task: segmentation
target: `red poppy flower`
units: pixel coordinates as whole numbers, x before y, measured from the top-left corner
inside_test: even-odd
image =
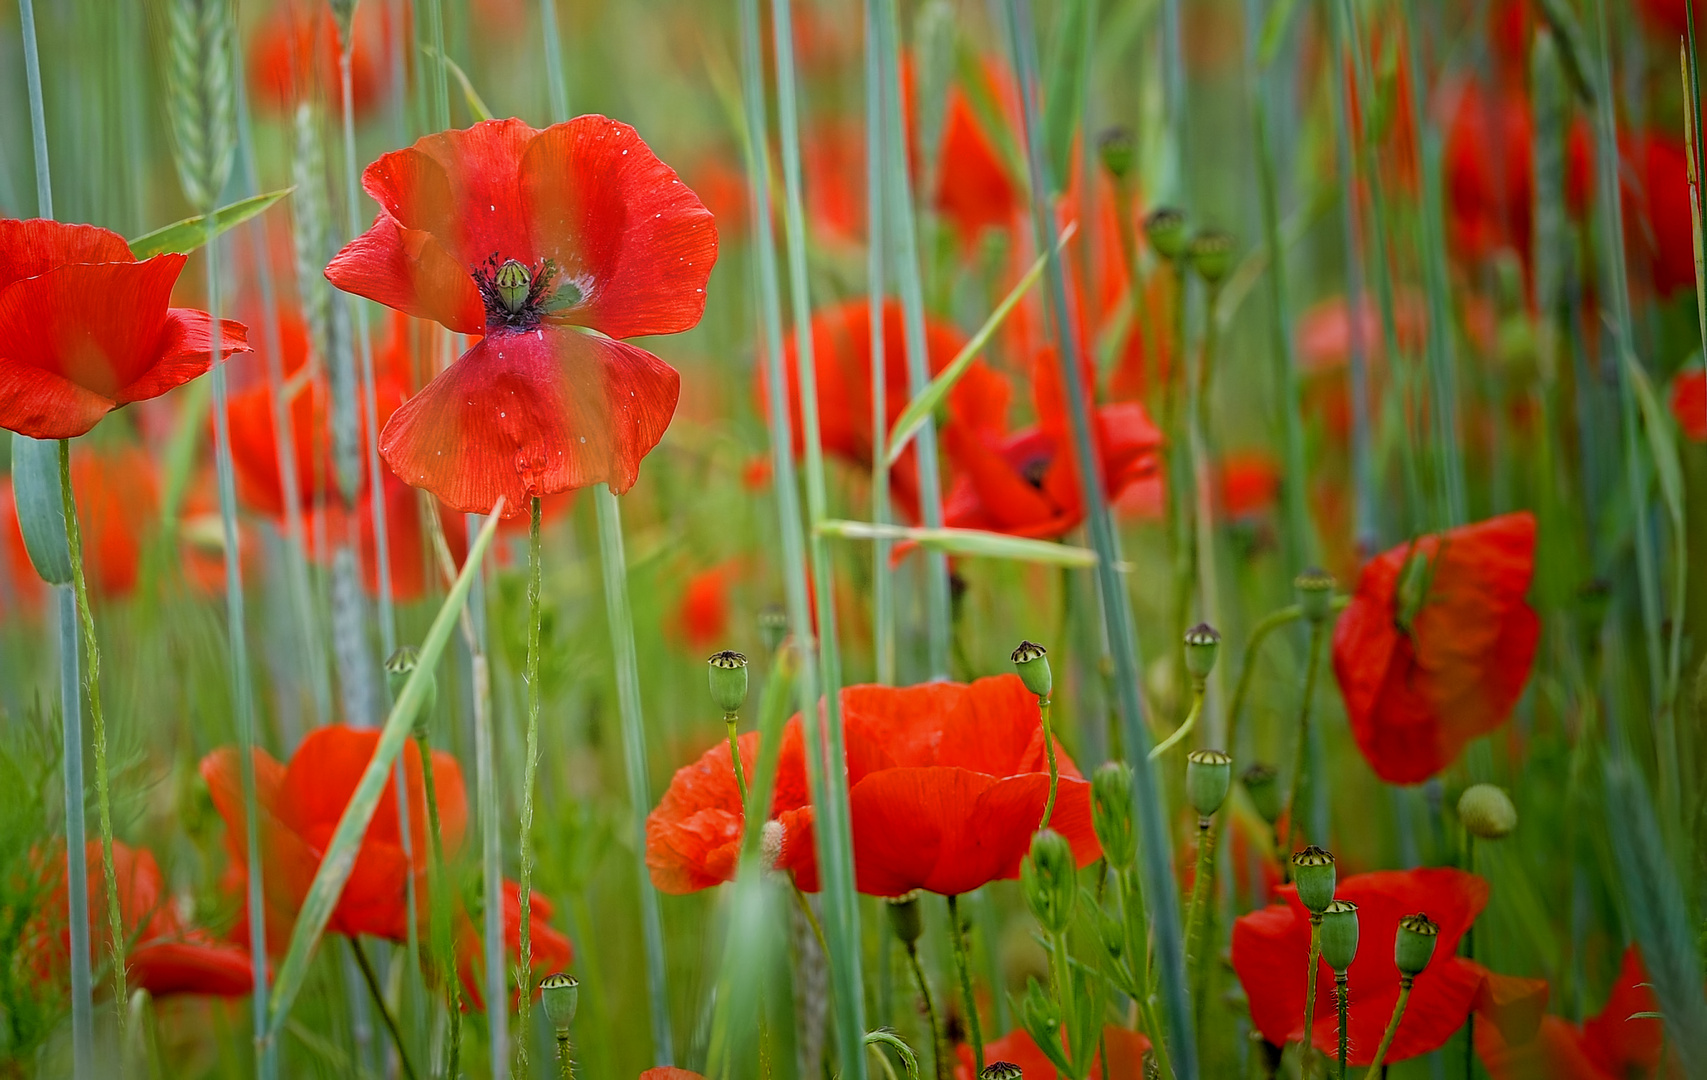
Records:
[[[1673,40],[1686,34],[1688,27],[1687,0],[1638,0],[1638,5],[1655,29],[1664,33]],[[1707,3],[1696,0],[1694,7],[1694,19],[1698,32],[1707,25]]]
[[[306,323],[293,313],[281,310],[277,316],[281,349],[280,368],[285,380],[286,412],[294,439],[296,483],[303,507],[317,505],[335,485],[329,413],[330,392],[322,371],[308,366],[310,348]],[[283,479],[280,469],[271,388],[259,377],[248,387],[230,395],[228,403],[233,464],[240,500],[261,513],[280,519],[286,511]]]
[[[585,116],[539,131],[513,118],[426,136],[412,147],[384,155],[364,171],[364,187],[382,208],[376,223],[334,257],[325,275],[340,288],[482,339],[394,413],[381,435],[380,454],[404,481],[432,491],[453,510],[484,513],[503,495],[508,516],[524,511],[527,498],[603,482],[619,493],[633,486],[642,457],[660,441],[676,406],[680,376],[655,356],[616,338],[680,332],[698,323],[717,250],[717,229],[699,199],[654,155],[633,128],[601,116]]]
[[[1082,522],[1085,511],[1072,448],[1072,434],[1052,349],[1043,351],[1033,369],[1039,424],[997,440],[951,426],[946,433],[948,450],[960,474],[947,499],[944,514],[946,525],[1044,539],[1060,537]],[[1162,435],[1139,402],[1127,402],[1097,407],[1093,417],[1106,497],[1114,501],[1131,485],[1157,472]]]
[[[318,96],[342,110],[339,30],[329,3],[319,0],[285,0],[270,11],[257,28],[250,44],[248,70],[252,98],[261,106],[287,115],[300,101]],[[355,6],[351,60],[352,105],[356,118],[364,117],[386,98],[389,76],[387,68],[393,31],[388,4],[359,4]]]
[[[1557,1016],[1543,1017],[1535,1038],[1522,1041],[1509,1040],[1495,1025],[1477,1026],[1476,1049],[1494,1080],[1622,1080],[1653,1075],[1661,1062],[1664,1041],[1662,1020],[1635,1014],[1657,1012],[1658,1008],[1638,950],[1632,945],[1624,954],[1620,972],[1602,1011],[1579,1027]]]
[[[964,248],[972,248],[986,228],[1010,229],[1021,206],[1019,192],[964,89],[957,85],[951,87],[946,100],[941,141],[941,159],[934,198],[936,208],[955,230]],[[997,90],[993,69],[986,66],[982,72],[986,92],[993,96]]]
[[[1143,1080],[1145,1054],[1151,1049],[1151,1042],[1146,1036],[1123,1027],[1108,1025],[1103,1029],[1101,1047],[1093,1061],[1088,1075],[1091,1080]],[[1048,1058],[1024,1029],[1015,1030],[984,1045],[985,1063],[1006,1061],[1019,1067],[1025,1080],[1058,1080],[1059,1075]],[[956,1049],[955,1080],[977,1080],[974,1054],[971,1047],[961,1043]],[[1101,1049],[1107,1049],[1108,1067],[1105,1073]]]
[[[1218,479],[1221,505],[1225,516],[1234,519],[1248,518],[1264,513],[1274,505],[1281,483],[1280,467],[1271,455],[1260,451],[1228,453],[1221,462]]]
[[[258,748],[254,754],[269,942],[282,947],[338,823],[379,743],[380,731],[332,725],[311,731],[285,766]],[[350,935],[365,934],[403,941],[407,933],[407,876],[414,873],[420,894],[425,895],[426,844],[414,844],[412,861],[403,853],[395,785],[387,784],[358,852],[348,880],[329,924],[329,930]],[[232,854],[232,883],[240,887],[245,865],[245,820],[237,751],[226,747],[204,757],[200,769],[216,808],[227,825],[227,842]],[[433,761],[444,851],[449,857],[461,846],[467,823],[467,804],[460,768],[451,754],[435,751]],[[420,756],[412,741],[404,748],[412,838],[426,837],[428,828]]]
[[[682,637],[689,646],[698,649],[713,647],[724,641],[727,635],[730,615],[728,588],[734,569],[733,563],[725,563],[698,572],[689,579],[683,591],[676,613],[676,624]]]
[[[10,615],[15,612],[38,612],[47,592],[29,557],[18,521],[10,476],[0,477],[0,550],[0,614]]]
[[[870,301],[857,300],[821,310],[812,318],[811,331],[818,396],[821,441],[825,451],[855,466],[869,469],[873,459]],[[1003,428],[1010,390],[1005,379],[976,359],[948,396],[948,428],[963,427],[994,439]],[[912,397],[909,389],[903,312],[899,301],[889,300],[883,306],[886,423],[892,426]],[[915,450],[910,446],[891,469],[891,492],[898,512],[909,520],[917,520],[918,476]],[[927,320],[926,343],[931,373],[940,372],[958,353],[965,341],[950,325]],[[796,454],[803,453],[804,444],[800,418],[795,339],[791,333],[785,346],[785,368],[790,398]],[[767,392],[761,368],[760,396]]]
[[[1653,289],[1662,296],[1695,286],[1693,231],[1687,174],[1687,153],[1682,139],[1650,132],[1622,141],[1621,152],[1629,166],[1623,190],[1628,227],[1628,246],[1646,254]],[[1628,180],[1631,171],[1639,178],[1636,182]]]
[[[1392,549],[1363,566],[1351,603],[1336,623],[1333,644],[1334,667],[1357,745],[1378,776],[1391,783],[1418,783],[1446,768],[1469,741],[1502,725],[1521,695],[1531,669],[1540,629],[1539,619],[1524,599],[1534,570],[1535,518],[1524,511],[1455,529]]]
[[[37,220],[0,220],[0,426],[37,439],[71,438],[89,431],[107,412],[132,402],[156,397],[206,371],[212,363],[211,320],[205,312],[169,306],[171,291],[187,259],[183,254],[163,254],[138,262],[121,236],[99,227]],[[220,359],[247,349],[246,330],[241,323],[221,320]]]
[[[538,980],[545,975],[568,967],[574,957],[570,940],[550,925],[554,905],[540,893],[534,890],[530,897],[530,957],[536,998]],[[466,912],[458,912],[456,932],[456,949],[459,973],[464,989],[464,1005],[466,1009],[483,1010],[485,1005],[482,989],[484,982],[484,954],[480,931]],[[504,880],[502,893],[503,915],[503,931],[512,968],[520,969],[520,891],[517,882]],[[512,1000],[519,999],[519,992],[512,991]]]
[[[1348,971],[1351,997],[1347,1023],[1350,1065],[1368,1066],[1385,1031],[1398,996],[1400,977],[1391,946],[1402,917],[1424,911],[1441,928],[1430,964],[1416,977],[1408,1005],[1386,1060],[1395,1063],[1438,1049],[1463,1025],[1473,1008],[1520,1038],[1523,1015],[1536,1019],[1535,996],[1544,1000],[1545,984],[1521,979],[1500,984],[1526,992],[1503,1003],[1483,993],[1491,975],[1479,965],[1455,955],[1460,938],[1487,904],[1488,884],[1479,877],[1451,868],[1425,868],[1402,872],[1388,871],[1349,876],[1338,883],[1336,897],[1357,904],[1361,947]],[[1309,942],[1309,914],[1290,885],[1278,890],[1285,901],[1237,918],[1232,934],[1232,963],[1247,995],[1253,1023],[1267,1041],[1276,1045],[1302,1040]],[[1332,992],[1318,993],[1311,1025],[1312,1043],[1325,1053],[1338,1054],[1338,1018]],[[1333,972],[1322,959],[1318,973],[1318,988],[1333,985]]]
[[[1707,373],[1698,368],[1692,368],[1678,376],[1673,384],[1671,406],[1674,417],[1687,438],[1697,442],[1707,441]]]
[[[245,950],[184,924],[166,890],[164,879],[152,852],[113,842],[114,879],[117,886],[121,922],[127,937],[126,960],[129,986],[146,990],[156,998],[179,994],[197,994],[233,997],[248,994],[252,985],[250,958]],[[63,847],[44,869],[51,877],[51,894],[46,908],[36,911],[24,933],[32,969],[57,982],[67,977],[70,953],[69,906]],[[101,842],[91,840],[85,847],[90,912],[106,912],[106,892]],[[109,945],[105,915],[91,919],[91,953],[98,958],[106,955]]]

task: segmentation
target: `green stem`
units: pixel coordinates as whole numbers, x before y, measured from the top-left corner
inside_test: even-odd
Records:
[[[790,876],[791,891],[797,905],[807,922],[820,949],[828,957],[829,951],[822,925],[816,913],[811,906],[805,893]]]
[[[552,120],[556,122],[563,122],[569,119],[569,105],[561,49],[561,40],[556,8],[556,0],[540,0],[540,28],[544,46],[548,93]]]
[[[429,829],[431,857],[428,865],[430,937],[435,976],[443,980],[446,994],[448,1029],[447,1077],[457,1077],[460,1057],[462,1013],[460,979],[453,950],[445,895],[442,833],[432,752],[426,732],[426,723],[424,718],[418,721],[415,736],[420,757]]]
[[[951,939],[966,1012],[968,1027],[974,1052],[977,1073],[982,1075],[985,1065],[984,1041],[973,987],[966,938],[966,927],[961,918],[958,903],[958,896],[951,895],[946,898],[949,918]]]
[[[91,719],[96,778],[98,820],[101,842],[116,1018],[122,1047],[128,996],[126,992],[125,936],[119,902],[113,852],[113,833],[110,800],[110,784],[105,724],[99,689],[100,653],[88,597],[79,526],[71,483],[69,439],[59,441],[59,476],[69,555],[84,652],[83,689],[88,700]],[[74,855],[86,858],[82,851]]]
[[[1194,730],[1202,711],[1206,686],[1205,680],[1193,677],[1193,695],[1192,704],[1185,721],[1165,739],[1154,746],[1150,751],[1148,757],[1151,761],[1157,760],[1170,749],[1178,744]]]
[[[1063,1024],[1062,1047],[1070,1061],[1074,1058],[1078,1048],[1068,1045],[1070,1034],[1076,1027],[1074,1020],[1075,1005],[1071,975],[1071,961],[1068,949],[1068,934],[1064,931],[1052,935],[1050,957],[1052,980],[1057,1006]]]
[[[1239,752],[1236,736],[1244,702],[1247,696],[1258,650],[1272,631],[1303,617],[1302,610],[1296,603],[1270,613],[1262,618],[1251,630],[1241,657],[1239,673],[1228,709],[1226,750],[1237,758]]]
[[[541,615],[541,499],[535,495],[530,501],[528,603],[529,615],[524,679],[527,689],[527,725],[519,844],[520,864],[519,899],[519,971],[518,1034],[516,1038],[516,1064],[519,1075],[525,1078],[531,1072],[528,1058],[532,989],[531,960],[531,883],[533,860],[531,841],[539,752],[539,718],[541,703],[539,679]]]
[[[1346,1080],[1348,1045],[1347,1019],[1348,1015],[1348,978],[1345,969],[1340,969],[1335,972],[1338,1033],[1338,1080]]]
[[[573,1080],[573,1066],[570,1039],[567,1029],[556,1033],[556,1058],[560,1080]],[[552,0],[544,0],[545,4],[549,5]]]
[[[1403,975],[1400,982],[1400,992],[1388,1025],[1379,1044],[1369,1069],[1365,1076],[1365,1080],[1375,1080],[1382,1075],[1383,1065],[1387,1054],[1395,1038],[1403,1016],[1413,984],[1413,976]]]
[[[884,338],[885,169],[884,84],[883,43],[878,32],[879,7],[889,0],[864,0],[864,86],[867,217],[867,285],[870,328],[870,372],[873,408],[872,521],[879,525],[890,524],[886,342]],[[896,651],[891,546],[888,539],[880,537],[873,542],[872,585],[876,682],[890,686],[895,680]]]
[[[924,1005],[929,1036],[931,1041],[933,1061],[937,1080],[948,1080],[948,1072],[943,1052],[943,1042],[938,1025],[936,1013],[928,982],[920,962],[916,945],[912,943],[906,943],[906,954]]]
[[[731,756],[733,769],[741,802],[744,807],[747,801],[747,785],[744,768],[738,745],[738,714],[730,713],[725,716],[727,740]]]
[[[1150,1039],[1159,1065],[1159,1075],[1165,1078],[1173,1075],[1167,1051],[1168,1041],[1157,1013],[1154,997],[1150,990],[1151,978],[1142,894],[1133,882],[1131,869],[1115,870],[1111,877],[1125,938],[1125,948],[1136,986],[1140,991],[1136,1004],[1143,1029]]]
[[[1322,915],[1312,912],[1310,919],[1310,944],[1308,958],[1303,1030],[1300,1059],[1301,1076],[1308,1078],[1310,1071],[1310,1064],[1314,1053],[1313,1024],[1317,985],[1317,975],[1321,950],[1321,929]]]
[[[1201,959],[1198,955],[1198,940],[1201,935],[1209,883],[1213,870],[1214,848],[1219,836],[1209,817],[1199,818],[1198,842],[1193,883],[1186,921],[1186,952],[1188,973],[1201,965]]]
[[[384,997],[375,973],[357,937],[352,936],[347,939],[371,997],[380,1014],[399,1056],[404,1074],[411,1080],[415,1080],[416,1074],[409,1057],[401,1031]]]
[[[623,540],[620,503],[608,486],[600,484],[594,490],[601,547],[603,575],[616,675],[622,736],[634,832],[640,851],[645,848],[646,820],[650,807],[642,701]],[[664,947],[657,893],[643,860],[637,860],[640,911],[645,951],[646,980],[654,1059],[666,1065],[674,1061],[673,1043],[669,1021]]]
[[[1288,822],[1286,840],[1279,854],[1284,861],[1285,851],[1290,849],[1292,837],[1301,831],[1299,798],[1311,790],[1304,777],[1308,762],[1308,731],[1315,683],[1324,637],[1321,622],[1311,621],[1304,685],[1297,727],[1297,739],[1291,787],[1287,802]],[[1307,832],[1305,836],[1313,842],[1325,841],[1326,837],[1309,837]]]
[[[1058,763],[1054,737],[1051,726],[1051,702],[1047,699],[1039,699],[1039,706],[1050,780],[1047,799],[1038,828],[1039,832],[1049,826],[1057,798],[1059,777]]]

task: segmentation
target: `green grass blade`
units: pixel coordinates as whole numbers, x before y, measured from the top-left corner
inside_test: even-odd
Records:
[[[833,519],[820,522],[815,531],[822,536],[848,540],[909,541],[927,549],[954,555],[995,558],[1077,568],[1089,568],[1097,565],[1097,554],[1089,549],[1047,541],[1010,536],[999,533],[968,529],[916,527]]]
[[[495,115],[475,89],[468,75],[451,57],[430,46],[422,46],[422,52],[431,59],[440,61],[443,69],[456,78],[463,92],[466,104],[474,120],[481,121],[493,119]]]
[[[262,213],[292,193],[295,187],[287,187],[238,200],[207,214],[198,214],[149,232],[128,241],[131,251],[139,260],[167,252],[187,253],[195,251],[210,240]]]

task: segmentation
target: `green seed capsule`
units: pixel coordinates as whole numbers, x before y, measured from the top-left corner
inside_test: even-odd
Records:
[[[1425,969],[1432,957],[1438,940],[1439,926],[1422,913],[1405,916],[1400,920],[1395,942],[1395,963],[1402,975],[1414,977]]]
[[[1358,909],[1355,904],[1341,900],[1333,900],[1322,914],[1321,935],[1321,955],[1335,971],[1343,971],[1349,967],[1356,955],[1359,935]]]
[[[1092,801],[1093,827],[1109,865],[1117,869],[1127,869],[1133,865],[1136,855],[1136,841],[1132,817],[1132,806],[1134,778],[1131,766],[1124,762],[1110,761],[1097,768],[1092,779]]]
[[[1484,839],[1500,839],[1510,834],[1517,827],[1517,812],[1510,798],[1503,789],[1495,785],[1482,783],[1466,788],[1458,802],[1458,814],[1466,829],[1474,836]]]
[[[918,889],[901,896],[889,899],[886,904],[891,925],[899,939],[905,944],[910,946],[916,943],[922,934],[922,916],[920,908]]]
[[[1117,184],[1122,184],[1130,177],[1136,156],[1136,141],[1130,129],[1117,126],[1105,130],[1098,139],[1098,150],[1102,166]]]
[[[1280,787],[1277,771],[1272,766],[1262,763],[1256,763],[1244,770],[1240,779],[1254,807],[1265,822],[1273,826],[1282,813],[1284,795]]]
[[[1198,232],[1191,240],[1189,254],[1194,270],[1213,289],[1223,283],[1233,266],[1235,244],[1232,235],[1219,230],[1207,229]]]
[[[1207,623],[1201,623],[1188,630],[1184,636],[1184,660],[1188,673],[1196,680],[1206,680],[1215,666],[1220,642],[1220,634]]]
[[[1308,621],[1319,624],[1331,615],[1333,594],[1336,583],[1331,574],[1318,568],[1310,568],[1297,575],[1294,584],[1299,606]]]
[[[415,646],[403,645],[396,649],[384,664],[388,686],[394,701],[400,695],[419,663],[419,655]],[[436,678],[430,671],[426,678],[423,696],[414,718],[414,734],[423,738],[428,729],[437,698]]]
[[[733,716],[743,707],[748,693],[748,661],[744,654],[729,650],[725,650],[708,657],[709,686],[713,702],[728,716]]]
[[[980,1074],[980,1080],[1023,1080],[1023,1070],[1016,1064],[1004,1061],[996,1061],[988,1064]]]
[[[494,282],[500,301],[508,312],[514,313],[519,311],[527,301],[532,283],[532,274],[526,266],[517,260],[511,259],[500,266],[494,278]]]
[[[1025,639],[1013,652],[1010,658],[1027,689],[1041,701],[1048,701],[1052,691],[1052,674],[1045,647]]]
[[[1232,757],[1220,751],[1211,749],[1199,749],[1187,755],[1186,786],[1189,800],[1202,818],[1208,818],[1218,810],[1224,802],[1230,789],[1232,774]]]
[[[1313,913],[1322,914],[1332,902],[1337,882],[1335,856],[1314,844],[1292,855],[1293,877],[1300,901]]]
[[[568,974],[559,972],[546,976],[537,984],[541,994],[541,1002],[548,1018],[557,1031],[567,1031],[574,1019],[578,1006],[578,980]]]
[[[1164,207],[1152,211],[1144,220],[1143,226],[1149,246],[1162,258],[1171,261],[1180,258],[1186,251],[1188,242],[1184,214],[1176,208]]]

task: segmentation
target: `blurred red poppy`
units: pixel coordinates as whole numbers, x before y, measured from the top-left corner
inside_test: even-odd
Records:
[[[1625,160],[1623,194],[1627,224],[1627,248],[1645,253],[1652,287],[1662,297],[1684,288],[1693,289],[1696,284],[1686,149],[1681,138],[1649,132],[1621,140],[1621,153]]]
[[[145,450],[137,446],[78,446],[73,449],[71,464],[72,481],[77,503],[88,585],[93,594],[114,598],[128,595],[135,588],[139,575],[144,531],[138,523],[154,521],[159,515],[159,489],[155,464]]]
[[[1012,226],[1021,207],[1019,192],[966,90],[957,84],[950,87],[945,104],[939,165],[934,196],[935,207],[954,229],[964,249],[973,247],[986,229],[1006,229]],[[985,100],[1000,101],[994,65],[985,64],[979,70]]]
[[[729,583],[734,571],[734,562],[727,562],[695,573],[688,579],[677,607],[675,622],[681,636],[690,647],[701,649],[716,647],[726,639],[730,616]]]
[[[0,549],[4,549],[0,561],[0,615],[38,611],[46,595],[46,587],[37,574],[28,554],[18,521],[11,476],[0,477]]]
[[[1638,0],[1638,5],[1654,28],[1672,38],[1681,37],[1687,33],[1688,25],[1687,0]],[[1707,3],[1696,0],[1694,7],[1694,19],[1698,34],[1707,28]]]
[[[1540,621],[1525,599],[1533,573],[1536,519],[1523,511],[1425,537],[1382,554],[1364,566],[1350,604],[1337,621],[1333,642],[1334,667],[1357,745],[1378,776],[1391,783],[1419,783],[1446,768],[1472,739],[1491,732],[1506,720],[1526,685],[1539,637]]]
[[[537,980],[544,975],[567,968],[574,957],[570,940],[550,925],[554,905],[540,893],[534,890],[530,897],[530,949],[533,992],[538,996]],[[456,922],[456,949],[458,968],[464,991],[463,1003],[466,1009],[481,1010],[486,1007],[481,987],[484,983],[482,938],[474,920],[465,912],[459,912]],[[520,968],[520,891],[517,882],[506,880],[502,883],[503,931],[513,973]],[[512,989],[512,1005],[520,994]]]
[[[250,958],[245,950],[183,923],[152,852],[113,841],[113,859],[121,922],[127,936],[126,961],[129,986],[145,990],[157,998],[181,993],[232,997],[246,995],[252,987]],[[66,980],[70,953],[69,901],[62,847],[44,870],[50,875],[51,893],[45,908],[37,909],[22,933],[29,965],[45,979]],[[106,892],[101,842],[89,841],[85,848],[90,912],[106,912]],[[91,954],[97,959],[108,955],[108,925],[105,916],[91,919]]]
[[[680,376],[651,353],[615,339],[683,331],[698,323],[717,250],[717,228],[699,200],[627,125],[591,114],[539,131],[513,118],[425,136],[412,147],[384,155],[364,171],[364,187],[383,209],[372,227],[335,256],[325,273],[336,286],[462,333],[486,336],[394,413],[381,435],[380,453],[402,480],[433,492],[453,510],[484,514],[503,496],[508,517],[523,512],[528,498],[603,482],[622,493],[636,481],[641,459],[659,442],[675,410]]]
[[[170,307],[170,293],[188,257],[168,253],[137,262],[123,237],[99,227],[35,220],[0,220],[0,426],[37,439],[71,438],[89,431],[107,412],[135,401],[156,397],[202,374],[213,364],[210,317],[203,311]],[[220,359],[248,349],[244,325],[223,319],[220,328]]]
[[[820,310],[810,324],[823,450],[857,467],[871,467],[873,447],[872,339],[869,300],[858,300]],[[1010,392],[1007,380],[976,359],[947,397],[948,429],[962,428],[994,439],[1003,430]],[[882,307],[886,425],[892,426],[910,400],[904,320],[900,303],[891,299]],[[912,522],[918,519],[918,480],[916,450],[910,445],[891,469],[891,494],[899,515]],[[926,344],[931,374],[939,373],[957,354],[965,342],[953,327],[933,320],[926,323]],[[795,337],[791,333],[785,346],[785,363],[796,455],[804,448],[799,406]],[[761,367],[759,385],[761,397],[768,393]]]
[[[1101,1049],[1093,1060],[1088,1076],[1092,1080],[1144,1080],[1144,1059],[1152,1044],[1144,1034],[1114,1025],[1108,1025],[1102,1031],[1102,1047],[1108,1053],[1108,1068],[1105,1073]],[[1018,1066],[1025,1080],[1059,1080],[1059,1074],[1048,1058],[1024,1029],[1017,1029],[984,1045],[985,1063],[1006,1062]],[[964,1044],[956,1046],[955,1080],[978,1080],[972,1048]]]
[[[380,731],[333,725],[310,732],[285,766],[260,749],[253,751],[263,859],[268,941],[276,949],[287,942],[292,925],[338,823],[379,743]],[[329,922],[330,931],[352,935],[366,934],[401,941],[407,935],[406,880],[414,873],[420,895],[426,895],[426,845],[415,844],[412,861],[403,851],[395,785],[387,784],[355,859],[351,874]],[[221,748],[201,760],[200,771],[227,829],[227,844],[232,856],[229,883],[240,893],[246,865],[245,822],[238,753],[234,748]],[[467,825],[467,804],[460,768],[452,754],[434,751],[433,763],[444,850],[448,858],[460,848]],[[425,837],[428,829],[420,755],[412,741],[404,748],[411,836]]]
[[[1496,1025],[1477,1026],[1476,1049],[1494,1080],[1622,1080],[1652,1076],[1661,1063],[1664,1041],[1663,1022],[1651,1015],[1659,1010],[1637,947],[1631,946],[1625,953],[1617,979],[1601,1012],[1578,1027],[1552,1014],[1543,1018],[1533,1040],[1509,1040]]]
[[[1221,461],[1218,478],[1221,508],[1225,516],[1235,520],[1257,516],[1271,509],[1278,495],[1281,478],[1280,466],[1271,455],[1261,451],[1229,452]]]
[[[1415,980],[1409,1003],[1386,1059],[1391,1064],[1430,1052],[1447,1042],[1474,1009],[1516,1039],[1532,1034],[1545,1000],[1546,983],[1502,978],[1455,954],[1460,939],[1487,903],[1488,885],[1483,879],[1449,867],[1358,874],[1339,881],[1335,897],[1357,904],[1361,946],[1348,972],[1352,996],[1347,1021],[1351,1066],[1369,1065],[1387,1027],[1400,990],[1400,977],[1392,947],[1401,917],[1423,912],[1440,926],[1433,958]],[[1241,917],[1233,924],[1232,963],[1247,995],[1253,1023],[1267,1041],[1278,1046],[1302,1040],[1310,932],[1309,915],[1290,885],[1278,890],[1285,901]],[[1311,1025],[1312,1044],[1327,1054],[1338,1053],[1338,1018],[1332,993],[1318,993]],[[1332,986],[1333,972],[1322,959],[1317,986]],[[1506,993],[1490,996],[1484,988],[1495,979]]]
[[[1034,366],[1033,385],[1039,424],[999,439],[951,426],[946,433],[947,447],[960,475],[945,501],[945,524],[1040,539],[1059,538],[1083,521],[1085,510],[1072,448],[1072,435],[1053,351],[1045,349]],[[1096,407],[1093,417],[1105,495],[1114,501],[1131,485],[1157,472],[1162,435],[1139,402],[1126,402]]]
[[[309,365],[309,328],[296,313],[281,309],[277,314],[281,352],[280,363],[295,454],[296,483],[302,507],[311,507],[322,501],[335,484],[329,413],[329,390],[322,369]],[[273,395],[264,378],[254,378],[251,385],[230,395],[228,403],[232,456],[239,496],[245,504],[261,513],[282,519],[286,510],[283,481],[277,448],[279,435],[274,423]],[[262,369],[260,364],[247,365],[257,375]],[[257,361],[265,358],[257,351]]]
[[[301,101],[317,97],[341,112],[342,98],[340,61],[342,45],[331,5],[323,0],[284,0],[271,9],[257,27],[250,44],[248,70],[252,98],[260,107],[287,114]],[[386,99],[390,76],[388,66],[394,31],[390,4],[355,4],[351,61],[352,108],[357,119],[364,117]]]
[[[1687,438],[1699,442],[1707,441],[1707,371],[1697,368],[1692,368],[1678,375],[1673,384],[1670,406],[1674,416]]]

